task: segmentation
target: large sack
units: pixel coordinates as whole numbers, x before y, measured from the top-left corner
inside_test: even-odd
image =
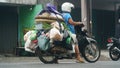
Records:
[[[54,27],[54,29],[53,27],[50,31],[50,39],[58,41],[61,41],[63,37],[63,33],[62,35],[58,29]]]
[[[56,22],[58,21],[54,22],[51,24],[53,28],[50,30],[50,34],[49,37],[50,35],[50,40],[53,40],[62,41],[63,35],[63,33],[60,33],[60,27],[58,22]],[[64,29],[64,28],[62,24],[60,24],[62,29],[63,31]]]
[[[64,22],[64,20],[61,15],[52,13],[51,11],[51,13],[45,12],[43,13],[42,14],[35,17],[36,24],[37,23],[47,23],[51,24],[53,22],[57,21]]]
[[[64,27],[62,23],[58,23],[57,21],[53,22],[52,21],[51,25],[54,29],[54,27],[57,28],[59,31],[60,29],[60,25],[61,27],[61,29],[64,30]]]

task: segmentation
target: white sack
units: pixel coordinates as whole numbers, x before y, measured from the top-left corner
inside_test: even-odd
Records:
[[[25,43],[25,47],[24,45],[25,51],[26,51],[30,52],[35,53],[35,51],[31,49],[30,50],[30,46],[34,46],[34,44],[30,41],[32,40],[28,39],[27,40]],[[35,45],[36,45],[36,44],[35,43]]]
[[[25,51],[31,52],[34,53],[36,52],[34,51],[37,44],[36,44],[30,40],[30,36],[33,35],[34,31],[29,31],[24,35],[25,47],[24,45]]]

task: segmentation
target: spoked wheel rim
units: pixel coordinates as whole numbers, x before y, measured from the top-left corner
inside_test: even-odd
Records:
[[[43,59],[49,62],[54,60],[56,57],[54,55],[44,54],[42,56]]]
[[[39,56],[39,58],[40,58],[42,62],[47,63],[54,63],[52,62],[56,61],[56,56],[48,53],[42,52],[41,53]]]
[[[95,43],[90,43],[92,44],[87,45],[85,49],[85,56],[88,61],[93,62],[97,61],[100,56],[100,51],[98,47],[97,47]]]
[[[47,64],[51,63],[49,64],[53,63],[57,63],[57,57],[54,55],[49,54],[51,53],[47,53],[43,51],[41,51],[38,47],[36,50],[36,53],[41,61],[46,64]]]
[[[110,56],[112,60],[117,61],[119,58],[120,57],[120,53],[118,52],[116,52],[118,51],[113,48],[111,48],[110,51]]]

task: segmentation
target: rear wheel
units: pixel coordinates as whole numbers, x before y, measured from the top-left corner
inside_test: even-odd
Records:
[[[119,60],[120,56],[120,53],[115,49],[114,48],[116,47],[112,46],[109,50],[109,55],[112,60],[115,61]]]
[[[100,57],[100,50],[98,46],[97,47],[97,43],[93,42],[89,43],[91,44],[86,45],[86,46],[83,50],[83,56],[85,59],[87,61],[91,63],[96,62]]]
[[[57,57],[56,56],[49,53],[43,52],[45,51],[40,51],[39,46],[36,50],[36,53],[41,61],[46,64],[59,63],[57,61]]]

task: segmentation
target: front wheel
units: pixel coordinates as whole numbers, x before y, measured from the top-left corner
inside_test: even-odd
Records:
[[[41,51],[38,47],[36,50],[36,53],[41,61],[46,64],[48,64],[59,63],[57,61],[57,57],[56,56],[49,53],[47,53],[43,51]]]
[[[109,48],[109,55],[112,60],[115,61],[119,60],[120,56],[120,53],[116,50],[114,46],[111,46],[110,50]]]
[[[83,56],[85,59],[87,61],[91,63],[96,62],[100,57],[100,52],[101,54],[100,49],[97,45],[97,43],[93,42],[91,42],[91,43],[85,46],[83,50]]]

